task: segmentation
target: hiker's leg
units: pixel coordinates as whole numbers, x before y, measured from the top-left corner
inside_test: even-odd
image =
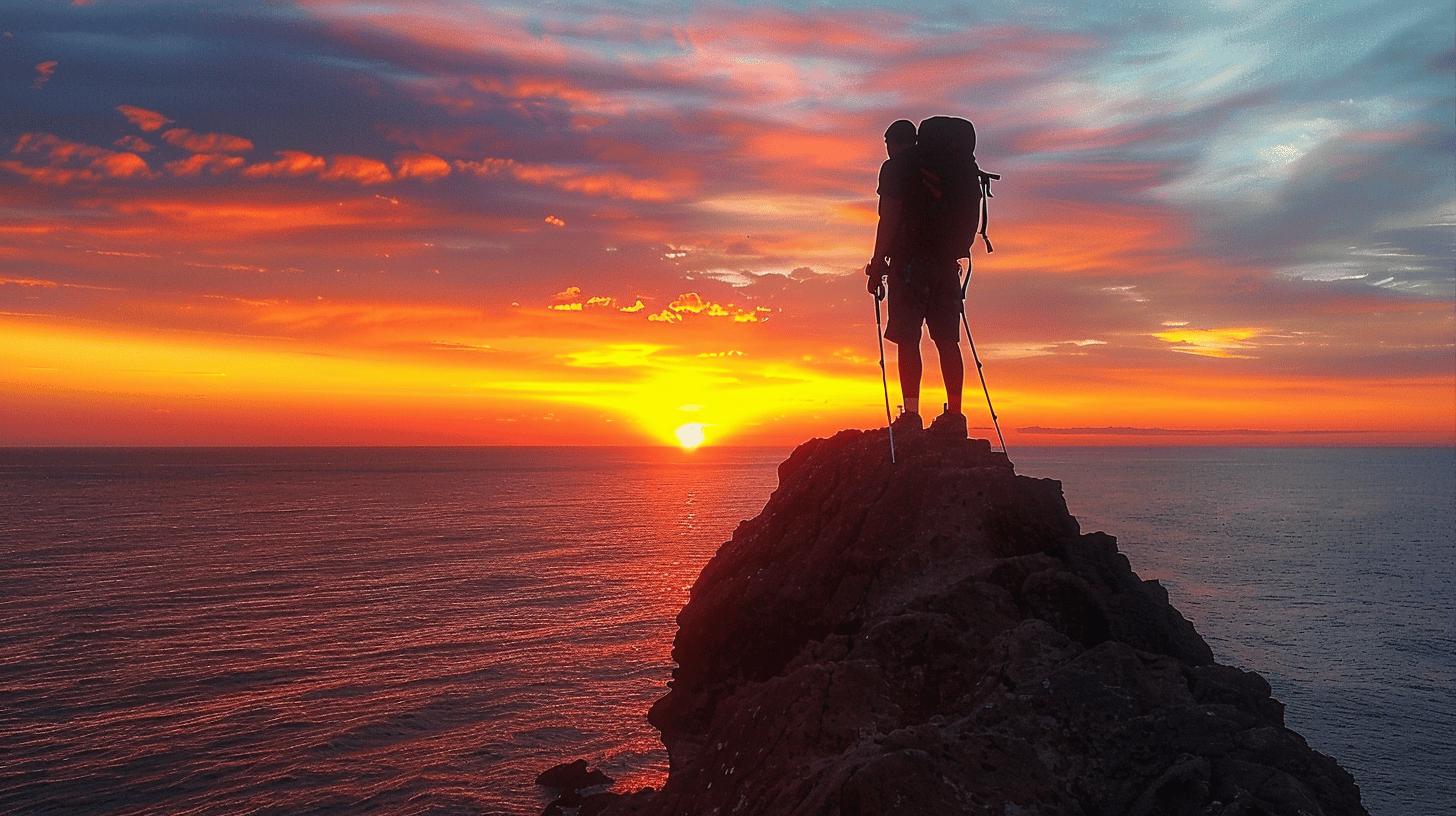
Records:
[[[897,342],[897,357],[902,396],[905,401],[906,410],[918,412],[918,402],[922,369],[922,362],[918,338],[916,342]]]
[[[960,348],[960,320],[962,307],[960,293],[960,267],[958,262],[948,262],[936,269],[937,275],[933,280],[926,320],[930,335],[938,351],[942,376],[946,389],[946,401],[947,411],[958,414],[962,412],[962,394],[964,375],[964,366]]]
[[[962,394],[964,374],[964,366],[958,339],[954,342],[947,339],[935,342],[939,353],[941,370],[947,393],[947,411],[954,413],[962,413]]]

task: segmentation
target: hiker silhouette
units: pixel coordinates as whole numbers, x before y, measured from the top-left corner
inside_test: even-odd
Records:
[[[872,258],[866,266],[867,290],[878,298],[886,297],[884,281],[888,281],[888,321],[883,337],[896,345],[899,376],[904,403],[902,416],[892,424],[899,429],[923,429],[919,404],[920,383],[923,367],[920,350],[922,326],[927,328],[936,348],[946,392],[946,409],[932,426],[965,436],[966,422],[962,409],[964,365],[960,347],[960,325],[963,314],[960,258],[968,258],[981,216],[982,188],[980,172],[974,161],[975,133],[970,121],[951,117],[931,117],[917,127],[907,120],[895,121],[884,133],[888,158],[881,166],[877,191],[879,219]]]

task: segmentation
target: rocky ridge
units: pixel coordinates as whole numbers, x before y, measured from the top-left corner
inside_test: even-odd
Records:
[[[928,814],[1194,816],[1341,816],[1365,813],[1352,776],[1284,725],[1283,709],[1259,674],[1215,663],[1209,648],[1156,582],[1139,580],[1109,534],[1080,532],[1055,480],[1022,477],[986,441],[921,433],[898,435],[898,464],[889,466],[885,431],[848,431],[802,444],[779,468],[780,484],[759,516],[742,523],[702,572],[678,618],[672,687],[648,714],[670,752],[671,772],[663,789],[601,800],[593,812],[637,816],[761,814]]]

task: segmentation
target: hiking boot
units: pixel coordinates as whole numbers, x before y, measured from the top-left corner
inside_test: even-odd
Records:
[[[924,430],[923,420],[919,414],[915,412],[902,412],[893,422],[890,426],[893,432],[902,434],[913,433],[918,433]]]
[[[937,437],[956,439],[964,439],[968,438],[967,420],[964,414],[947,410],[934,420],[928,431]]]

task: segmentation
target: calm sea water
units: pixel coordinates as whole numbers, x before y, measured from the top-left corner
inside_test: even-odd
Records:
[[[587,757],[631,788],[661,781],[667,760],[643,714],[668,678],[673,619],[700,567],[742,518],[756,514],[775,485],[778,449],[494,449],[0,450],[0,813],[486,813],[537,814],[544,800],[530,782],[541,769],[567,758]],[[1030,449],[1014,451],[1021,473],[1059,478],[1084,529],[1115,533],[1143,577],[1161,579],[1222,660],[1262,671],[1288,706],[1289,724],[1353,772],[1376,816],[1447,814],[1456,798],[1456,648],[1452,627],[1456,606],[1456,451],[1202,449]]]

